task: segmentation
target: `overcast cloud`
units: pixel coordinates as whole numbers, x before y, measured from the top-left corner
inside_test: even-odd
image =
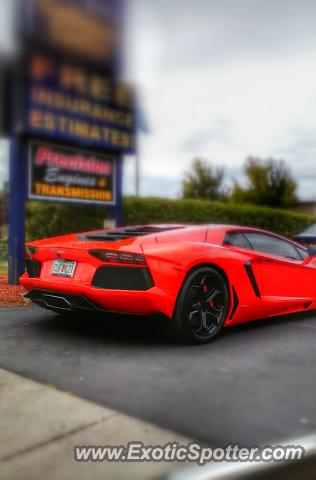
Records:
[[[316,2],[310,0],[131,0],[128,37],[129,53],[127,77],[139,86],[140,96],[150,130],[148,135],[141,134],[139,140],[142,169],[142,194],[173,196],[179,195],[181,178],[194,156],[202,156],[215,163],[225,165],[227,184],[234,178],[242,179],[242,165],[246,156],[250,154],[262,157],[272,156],[285,159],[299,182],[299,193],[303,199],[315,199],[316,167]],[[126,163],[125,192],[134,192],[134,160],[129,158]]]

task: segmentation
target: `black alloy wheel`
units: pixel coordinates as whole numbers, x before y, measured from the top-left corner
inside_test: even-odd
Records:
[[[222,275],[216,270],[210,267],[205,266],[196,269],[189,273],[183,284],[178,298],[174,316],[175,325],[178,334],[181,338],[190,343],[207,343],[222,329],[229,310],[229,292],[227,284]]]

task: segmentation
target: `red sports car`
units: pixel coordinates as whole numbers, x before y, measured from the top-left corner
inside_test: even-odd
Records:
[[[174,225],[146,225],[88,232],[63,236],[32,242],[26,245],[26,272],[21,278],[21,283],[28,291],[26,297],[43,307],[58,312],[72,311],[87,312],[91,311],[118,312],[147,315],[161,312],[171,319],[179,335],[187,341],[198,343],[207,342],[226,326],[266,317],[312,309],[316,307],[316,263],[315,250],[306,248],[299,244],[269,232],[247,227],[220,225],[196,226]]]

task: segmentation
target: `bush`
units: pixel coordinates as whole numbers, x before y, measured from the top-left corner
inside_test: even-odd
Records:
[[[316,217],[311,216],[285,210],[275,209],[264,207],[258,207],[247,205],[240,205],[199,200],[174,200],[158,198],[145,198],[127,197],[124,201],[124,221],[126,225],[137,224],[178,222],[189,223],[219,223],[252,226],[265,229],[270,230],[285,236],[290,237],[298,233],[316,221]]]
[[[8,239],[5,235],[3,238],[0,238],[0,261],[2,261],[7,260],[8,256]]]
[[[73,204],[34,202],[29,202],[26,208],[26,236],[27,240],[32,240],[77,232],[85,231],[102,228],[104,220],[106,216],[106,212],[105,208],[101,207]]]
[[[240,205],[200,200],[174,200],[159,198],[147,198],[125,197],[123,206],[124,216],[124,223],[128,225],[156,223],[200,223],[204,224],[219,223],[253,226],[272,231],[290,237],[298,233],[316,221],[316,217],[284,210],[246,205]],[[30,202],[27,206],[27,212],[26,235],[28,240],[36,239],[77,232],[102,228],[103,222],[106,217],[106,209],[102,207],[83,206],[71,204]]]

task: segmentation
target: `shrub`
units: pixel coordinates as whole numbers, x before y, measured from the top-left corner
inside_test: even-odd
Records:
[[[8,256],[8,239],[5,235],[4,237],[0,238],[0,261],[2,261],[7,260]]]
[[[183,199],[175,200],[160,198],[148,198],[126,197],[123,204],[124,220],[125,225],[157,223],[200,223],[204,224],[217,223],[231,224],[260,227],[290,237],[298,233],[316,221],[316,217],[290,211],[263,207],[197,200],[187,200]],[[71,204],[30,202],[27,206],[27,212],[26,235],[28,240],[42,238],[70,233],[102,228],[103,222],[107,215],[106,208]]]
[[[262,207],[196,200],[174,200],[158,198],[143,198],[127,197],[124,201],[124,220],[125,224],[136,224],[159,223],[177,222],[190,223],[219,223],[252,226],[272,231],[290,237],[298,233],[316,221],[316,217],[311,216],[285,210]]]
[[[26,236],[27,240],[31,240],[61,235],[65,234],[102,228],[104,220],[106,216],[106,212],[105,208],[93,206],[64,203],[29,202],[26,208],[27,217],[26,222]]]
[[[2,224],[4,225],[0,225],[0,261],[4,261],[7,260],[8,256],[8,229],[6,224]]]

